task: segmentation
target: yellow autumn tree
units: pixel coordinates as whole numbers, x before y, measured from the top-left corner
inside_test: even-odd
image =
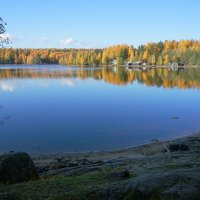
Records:
[[[108,60],[107,59],[107,55],[104,53],[103,52],[102,59],[102,64],[105,65],[106,65]]]
[[[156,64],[156,60],[155,55],[152,55],[151,58],[151,62],[153,65]]]
[[[169,56],[167,54],[164,58],[164,64],[167,65],[169,64]]]
[[[128,52],[129,61],[132,62],[134,61],[135,55],[133,48],[129,47]]]
[[[163,64],[163,60],[162,56],[159,56],[157,62],[157,64],[161,66]]]
[[[142,57],[144,61],[147,61],[148,59],[148,51],[146,51],[143,53],[143,57]]]

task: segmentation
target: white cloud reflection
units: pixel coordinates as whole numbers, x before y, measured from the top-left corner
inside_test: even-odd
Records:
[[[4,91],[5,92],[12,92],[17,89],[17,86],[13,83],[11,83],[7,82],[9,83],[5,82],[0,82],[0,90]]]
[[[53,83],[52,83],[48,80],[49,81],[44,80],[40,80],[34,81],[36,80],[29,81],[31,80],[27,81],[24,82],[20,80],[4,80],[0,81],[0,91],[7,92],[13,92],[20,89],[24,88],[29,89],[31,87],[41,88],[46,89],[51,87]],[[67,87],[74,87],[76,84],[75,80],[71,79],[66,79],[62,78],[64,79],[57,80],[60,85],[60,86]]]
[[[74,87],[75,86],[75,82],[73,80],[67,79],[61,79],[61,81],[60,82],[62,86]]]

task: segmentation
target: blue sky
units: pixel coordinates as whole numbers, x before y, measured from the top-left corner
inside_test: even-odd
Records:
[[[47,48],[51,47],[60,48],[69,48],[73,47],[78,48],[100,48],[115,44],[130,44],[135,46],[149,42],[154,42],[167,40],[195,39],[199,39],[200,35],[200,15],[199,11],[200,7],[200,0],[110,0],[1,0],[1,11],[0,15],[7,23],[7,34],[13,41],[12,46],[24,48]]]

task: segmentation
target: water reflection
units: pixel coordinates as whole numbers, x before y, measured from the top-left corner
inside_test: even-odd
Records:
[[[5,82],[6,79],[40,79],[61,78],[61,85],[73,87],[75,83],[72,79],[65,79],[68,78],[78,78],[84,80],[90,78],[97,80],[103,80],[110,84],[121,86],[133,83],[136,81],[141,84],[145,84],[147,86],[154,86],[166,88],[177,88],[184,89],[193,88],[200,89],[200,69],[195,69],[176,71],[170,71],[166,68],[151,69],[144,71],[130,71],[125,68],[121,67],[113,68],[92,68],[94,69],[75,68],[75,69],[67,67],[49,68],[29,68],[18,68],[17,69],[11,68],[6,68],[0,69],[0,89],[4,91],[8,91],[10,92],[14,91],[17,87],[13,82],[11,83]],[[47,83],[42,83],[46,86],[48,86]]]
[[[7,92],[12,92],[17,88],[16,84],[5,81],[1,82],[0,83],[0,90]]]
[[[101,150],[108,150],[128,147],[149,142],[153,139],[167,139],[192,133],[200,130],[199,105],[200,94],[199,90],[189,89],[190,88],[200,89],[200,74],[198,69],[193,69],[185,71],[169,71],[163,68],[155,69],[150,69],[146,71],[130,71],[125,68],[75,68],[56,66],[28,66],[17,67],[9,66],[4,68],[0,67],[0,152],[13,150],[17,151],[38,152],[82,151]],[[181,88],[168,90],[164,88]]]

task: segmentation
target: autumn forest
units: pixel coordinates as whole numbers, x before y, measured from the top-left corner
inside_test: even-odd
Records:
[[[167,65],[173,62],[181,62],[186,63],[190,65],[200,65],[200,40],[186,40],[176,41],[169,41],[154,43],[148,43],[145,45],[141,45],[137,48],[127,45],[117,45],[113,46],[103,49],[22,49],[2,48],[0,51],[0,64],[50,64],[73,65],[86,65],[91,66],[106,65],[110,65],[115,59],[117,65],[124,65],[127,61],[134,62],[140,62],[144,61],[150,64],[157,65]]]

